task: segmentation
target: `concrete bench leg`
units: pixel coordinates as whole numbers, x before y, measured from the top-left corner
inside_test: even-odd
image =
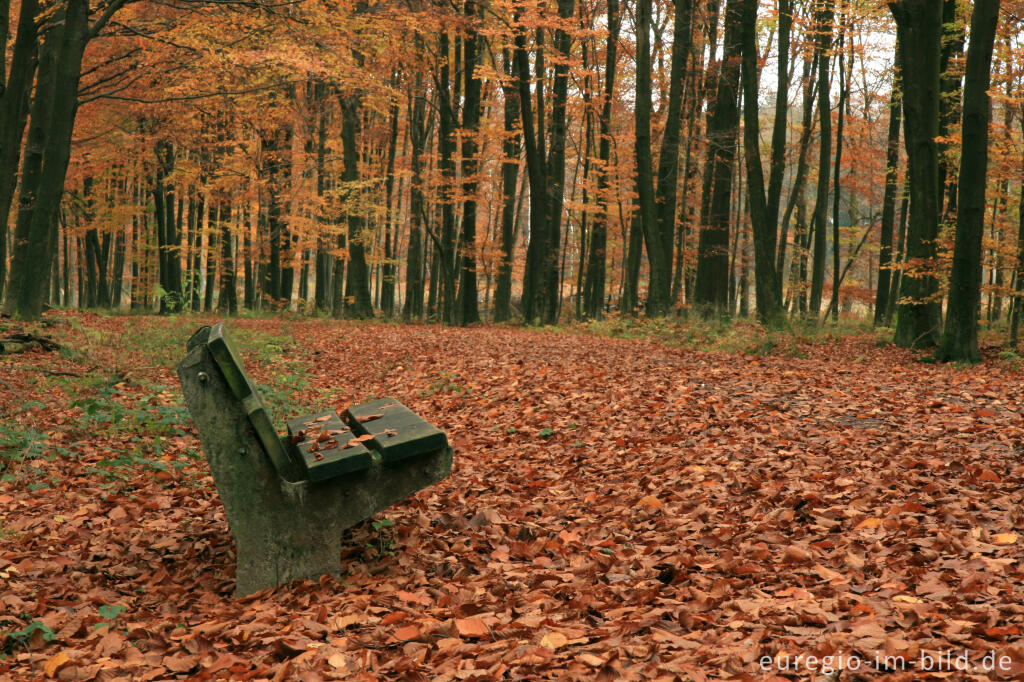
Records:
[[[315,579],[325,574],[340,574],[340,539],[342,531],[447,476],[451,472],[452,452],[451,447],[385,466],[375,461],[368,470],[313,484],[308,481],[286,481],[281,479],[260,443],[239,401],[235,398],[205,345],[198,345],[177,367],[187,405],[192,415],[237,545],[236,597],[299,579]]]

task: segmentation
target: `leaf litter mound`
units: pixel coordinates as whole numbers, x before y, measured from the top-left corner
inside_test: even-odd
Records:
[[[831,679],[1016,678],[1024,674],[1021,550],[1023,544],[1021,374],[995,364],[966,369],[920,364],[909,353],[856,338],[804,347],[804,357],[754,357],[678,350],[645,342],[488,327],[469,329],[256,320],[236,321],[237,336],[274,334],[295,340],[245,358],[251,374],[263,385],[291,376],[291,404],[342,407],[374,397],[394,396],[445,431],[457,450],[452,476],[345,533],[340,577],[302,582],[232,600],[234,555],[228,525],[169,365],[124,344],[132,327],[174,338],[173,359],[196,321],[78,316],[61,343],[88,345],[88,358],[33,354],[0,360],[0,400],[7,423],[32,432],[63,455],[53,458],[28,446],[0,485],[3,675],[13,679],[430,679],[705,680]],[[158,451],[112,469],[103,463],[148,445],[133,428],[104,428],[59,377],[98,371],[116,369],[113,401],[125,409],[179,417]],[[923,667],[949,653],[970,660],[965,671]]]

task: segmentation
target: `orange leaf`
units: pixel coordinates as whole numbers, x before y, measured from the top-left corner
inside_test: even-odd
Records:
[[[869,517],[860,522],[855,528],[855,530],[868,529],[877,529],[881,525],[882,521],[880,518],[873,517]]]
[[[432,600],[428,597],[424,595],[420,595],[401,590],[399,590],[396,594],[400,599],[406,602],[419,604],[425,606],[429,606],[432,604]]]
[[[65,652],[61,651],[49,658],[44,665],[44,671],[47,677],[54,677],[59,669],[71,660]]]
[[[478,618],[470,618],[466,619],[455,619],[455,625],[460,635],[464,637],[485,637],[489,636],[490,632],[486,625]]]
[[[418,638],[421,634],[418,625],[412,624],[401,628],[394,633],[396,638],[400,640],[412,640]]]
[[[638,505],[646,509],[657,509],[662,507],[663,503],[660,499],[653,495],[649,495],[642,498],[638,501]]]

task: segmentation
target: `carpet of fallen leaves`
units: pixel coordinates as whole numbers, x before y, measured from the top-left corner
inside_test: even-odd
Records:
[[[70,453],[50,459],[41,455],[12,466],[0,488],[0,621],[4,636],[0,675],[16,679],[580,679],[870,679],[921,679],[929,672],[948,679],[1020,678],[1024,674],[1022,549],[1024,545],[1021,374],[995,360],[972,369],[923,364],[908,352],[856,338],[800,347],[798,357],[701,353],[630,340],[490,327],[468,329],[277,320],[232,321],[236,339],[260,332],[294,340],[271,352],[247,356],[250,373],[264,384],[286,363],[308,381],[295,402],[341,407],[376,396],[394,396],[447,432],[457,451],[451,477],[383,513],[395,526],[365,523],[346,532],[339,579],[300,582],[234,601],[232,536],[191,426],[165,441],[160,457],[166,468],[126,464],[120,477],[101,476],[98,464],[139,447],[130,428],[91,427],[53,373],[114,376],[115,399],[127,407],[181,404],[171,365],[128,345],[141,334],[184,340],[202,320],[78,315],[56,321],[48,332],[78,353],[28,353],[0,358],[0,400],[4,422],[48,434],[47,446]]]

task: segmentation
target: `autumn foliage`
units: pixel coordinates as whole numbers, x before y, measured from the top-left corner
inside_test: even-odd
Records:
[[[965,369],[919,363],[908,353],[865,337],[785,348],[780,354],[741,356],[683,350],[650,342],[530,331],[241,320],[235,325],[250,372],[263,387],[279,422],[310,404],[343,406],[370,396],[393,395],[443,428],[456,448],[453,476],[346,533],[341,578],[294,584],[234,602],[232,538],[170,370],[195,320],[81,316],[59,321],[49,332],[68,347],[89,349],[72,357],[40,352],[0,360],[6,470],[0,496],[4,509],[0,574],[4,581],[0,673],[15,679],[156,679],[495,679],[506,677],[589,679],[807,679],[810,671],[770,667],[799,656],[857,656],[864,666],[843,679],[869,679],[882,671],[867,665],[890,655],[908,662],[892,679],[921,679],[920,656],[967,650],[978,665],[990,651],[1009,661],[1004,672],[977,674],[976,679],[1016,679],[1024,672],[1024,652],[1019,645],[1022,535],[1020,370],[996,364]],[[31,435],[19,461],[8,448],[15,431]]]

